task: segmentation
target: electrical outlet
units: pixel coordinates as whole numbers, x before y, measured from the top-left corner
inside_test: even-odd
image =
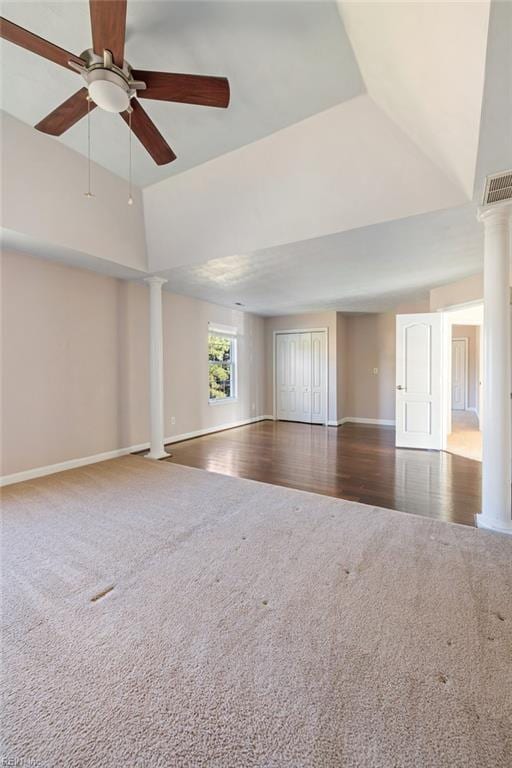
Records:
[[[255,403],[252,403],[252,411],[255,411],[256,406]]]
[[[373,369],[373,375],[377,375],[378,373],[378,369],[379,368],[375,367]]]
[[[175,425],[176,424],[176,420],[175,416],[172,416],[171,419],[171,425]]]

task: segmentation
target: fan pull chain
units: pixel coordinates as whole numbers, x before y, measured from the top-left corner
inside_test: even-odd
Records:
[[[90,105],[91,99],[89,95],[87,95],[87,130],[88,152],[88,191],[84,195],[88,198],[92,198],[94,196],[91,190],[91,145],[90,122]]]
[[[130,106],[128,115],[129,135],[129,188],[128,205],[133,205],[132,188],[132,109]]]

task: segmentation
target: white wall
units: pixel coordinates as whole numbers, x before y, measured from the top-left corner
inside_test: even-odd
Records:
[[[1,263],[2,334],[1,475],[94,455],[149,441],[148,420],[148,286],[122,280],[16,253],[3,253]],[[165,424],[166,438],[264,415],[264,321],[259,317],[165,292],[163,297]],[[208,321],[239,327],[239,380],[237,403],[208,406]],[[171,426],[171,416],[176,416],[176,424]]]
[[[94,163],[92,170],[92,184],[95,197],[90,199],[84,197],[87,187],[87,159],[55,139],[37,131],[7,114],[2,112],[1,223],[3,227],[41,241],[70,249],[136,269],[145,270],[147,265],[141,190],[133,189],[134,206],[127,206],[128,188],[127,182]]]

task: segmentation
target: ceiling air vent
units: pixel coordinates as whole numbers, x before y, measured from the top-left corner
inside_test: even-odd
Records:
[[[503,201],[512,199],[512,170],[487,176],[484,194],[483,203],[485,205],[496,203]]]

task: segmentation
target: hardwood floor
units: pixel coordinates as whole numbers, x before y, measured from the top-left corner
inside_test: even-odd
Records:
[[[447,450],[451,453],[478,461],[482,461],[482,444],[483,436],[480,430],[478,418],[474,412],[470,411],[462,411],[454,410],[452,413],[452,431],[447,440]]]
[[[396,449],[394,428],[364,425],[346,424],[337,428],[286,422],[265,421],[169,445],[168,449],[174,455],[166,460],[215,472],[290,487],[459,523],[474,525],[474,517],[480,510],[481,466],[479,462],[442,452]]]

